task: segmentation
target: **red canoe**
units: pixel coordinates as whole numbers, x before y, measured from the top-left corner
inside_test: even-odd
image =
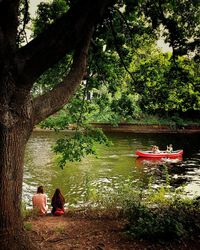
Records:
[[[183,150],[177,150],[170,153],[170,152],[165,151],[161,151],[158,153],[154,153],[151,151],[147,151],[137,150],[136,153],[139,157],[143,157],[158,158],[175,158],[179,157],[183,155]]]

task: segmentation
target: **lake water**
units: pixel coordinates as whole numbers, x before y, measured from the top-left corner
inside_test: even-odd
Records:
[[[130,178],[134,181],[143,181],[147,186],[150,175],[157,176],[158,185],[164,180],[159,176],[160,170],[160,162],[137,158],[135,154],[136,149],[143,149],[148,150],[151,145],[157,145],[162,149],[166,149],[166,145],[172,143],[175,151],[177,149],[184,149],[183,159],[176,163],[167,163],[172,186],[177,187],[184,184],[186,192],[191,196],[200,196],[200,133],[196,134],[145,134],[123,133],[112,133],[106,134],[113,143],[109,148],[101,145],[97,147],[98,157],[89,156],[80,162],[68,162],[66,166],[63,170],[56,165],[55,160],[55,154],[50,150],[55,141],[66,133],[62,132],[59,133],[46,131],[40,131],[38,132],[33,132],[26,149],[24,173],[23,192],[23,199],[28,207],[31,207],[31,198],[39,185],[43,185],[47,194],[49,203],[56,187],[59,187],[64,195],[68,205],[80,207],[84,202],[87,194],[88,185],[96,187],[103,187],[107,190],[112,189],[117,189],[119,182]]]

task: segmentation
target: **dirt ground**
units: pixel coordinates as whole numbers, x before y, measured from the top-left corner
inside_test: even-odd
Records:
[[[123,219],[89,218],[82,218],[79,216],[74,216],[66,215],[62,217],[49,216],[39,217],[26,222],[26,224],[29,228],[28,232],[33,242],[40,245],[41,249],[54,250],[94,250],[135,250],[160,250],[164,249],[185,250],[193,250],[200,249],[198,242],[187,242],[163,244],[154,244],[150,242],[137,240],[131,240],[125,235],[124,230],[125,221]]]

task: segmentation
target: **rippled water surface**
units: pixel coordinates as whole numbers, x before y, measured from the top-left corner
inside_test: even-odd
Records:
[[[131,178],[135,181],[141,180],[148,183],[149,176],[156,175],[159,177],[161,162],[153,160],[136,158],[135,153],[136,149],[149,149],[151,145],[159,145],[161,149],[166,149],[166,145],[172,143],[175,149],[184,149],[183,159],[170,162],[166,161],[171,179],[171,183],[175,188],[184,184],[188,194],[193,196],[200,195],[200,134],[145,134],[119,133],[107,134],[114,144],[110,147],[98,146],[98,158],[91,156],[84,159],[80,162],[73,163],[69,162],[63,170],[56,166],[54,153],[51,151],[51,147],[56,140],[64,135],[64,133],[46,132],[42,131],[38,132],[34,132],[28,143],[26,150],[23,189],[23,198],[28,206],[31,206],[31,197],[39,185],[43,185],[49,198],[49,202],[55,188],[59,187],[64,195],[69,205],[79,206],[84,203],[87,195],[88,187],[93,186],[98,189],[98,187],[105,187],[106,190],[117,188],[120,181]]]

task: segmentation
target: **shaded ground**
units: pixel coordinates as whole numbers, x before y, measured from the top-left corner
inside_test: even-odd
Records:
[[[38,243],[41,247],[41,249],[58,250],[70,250],[74,249],[83,250],[130,250],[134,249],[143,250],[147,249],[156,250],[160,249],[189,250],[194,250],[199,249],[200,243],[198,238],[196,242],[187,242],[164,244],[154,244],[150,242],[135,240],[131,240],[124,234],[123,229],[126,222],[122,219],[111,219],[105,218],[101,219],[87,218],[76,216],[67,215],[63,217],[57,217],[51,216],[39,217],[26,222],[25,224],[27,229],[29,228],[28,232],[33,242]]]

